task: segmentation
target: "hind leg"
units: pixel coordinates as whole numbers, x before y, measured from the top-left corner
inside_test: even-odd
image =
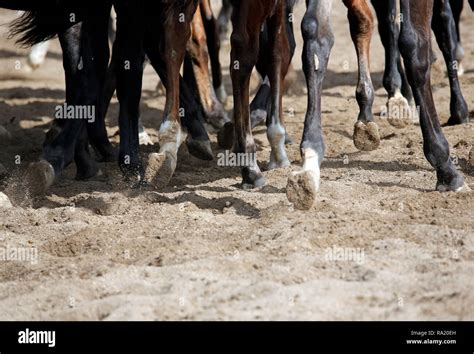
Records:
[[[309,0],[306,13],[302,23],[302,31],[304,42],[302,61],[308,89],[308,101],[303,136],[300,148],[303,161],[303,169],[299,172],[293,172],[288,179],[287,190],[287,196],[297,209],[309,209],[315,204],[320,185],[320,167],[324,158],[325,148],[321,122],[321,105],[322,87],[330,55],[334,42],[334,37],[331,25],[331,18],[332,0]]]
[[[411,84],[416,104],[420,109],[420,121],[424,143],[424,152],[427,159],[437,172],[437,182],[436,189],[440,191],[458,191],[462,189],[464,180],[463,176],[458,172],[450,156],[449,144],[444,135],[438,119],[432,92],[430,56],[431,50],[431,14],[433,10],[433,0],[417,1],[401,0],[401,9],[404,20],[401,27],[400,48],[406,66],[408,78]]]
[[[370,60],[370,45],[372,37],[374,25],[374,19],[370,8],[365,0],[343,0],[348,9],[348,17],[350,24],[351,34],[357,53],[359,68],[359,77],[356,92],[356,96],[360,111],[358,121],[355,126],[354,133],[354,144],[359,150],[366,151],[371,151],[377,149],[380,144],[380,139],[378,127],[374,121],[372,110],[374,99],[374,89],[371,78],[369,66]]]
[[[397,13],[397,0],[371,0],[377,15],[380,37],[385,50],[385,69],[383,83],[389,97],[385,114],[390,124],[398,128],[401,128],[409,125],[416,115],[412,111],[410,103],[413,103],[413,97],[407,81],[403,66],[402,67],[400,53],[398,45],[399,33],[399,17]]]
[[[456,57],[456,52],[458,41],[455,24],[449,1],[450,0],[435,0],[434,4],[432,24],[432,28],[434,32],[439,46],[443,54],[446,63],[451,92],[451,97],[450,108],[451,116],[447,125],[454,125],[468,123],[469,119],[469,114],[467,104],[463,96],[458,76],[458,63]]]

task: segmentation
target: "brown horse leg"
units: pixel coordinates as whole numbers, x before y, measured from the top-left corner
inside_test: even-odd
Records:
[[[227,100],[227,93],[223,81],[221,64],[219,58],[221,43],[218,25],[211,6],[210,0],[201,0],[200,5],[202,16],[207,38],[207,43],[211,65],[213,86],[216,92],[219,101],[225,104]]]
[[[372,12],[368,5],[366,0],[343,0],[348,9],[348,17],[350,24],[351,35],[357,52],[359,71],[359,78],[356,92],[356,96],[360,109],[358,120],[355,126],[354,135],[354,144],[359,150],[366,151],[371,151],[377,149],[380,144],[380,139],[378,127],[374,121],[372,110],[374,99],[374,89],[370,74],[370,47],[374,26],[374,20]]]
[[[207,42],[206,33],[204,27],[203,18],[199,7],[194,16],[192,23],[192,34],[191,38],[188,42],[187,49],[187,57],[192,61],[193,74],[207,122],[214,128],[220,130],[229,120],[228,116],[222,104],[219,100],[214,89],[209,71],[209,54],[207,46]]]
[[[265,185],[265,180],[257,163],[256,152],[256,148],[251,128],[249,101],[249,90],[251,74],[258,60],[259,54],[259,37],[262,25],[271,10],[273,1],[264,1],[242,0],[235,3],[234,13],[232,17],[233,29],[231,40],[232,45],[230,70],[233,84],[235,137],[234,152],[238,154],[239,158],[247,159],[247,163],[241,167],[243,179],[242,185],[244,189],[250,189],[259,187]]]
[[[286,31],[281,29],[285,26],[285,2],[281,1],[274,15],[268,20],[269,50],[267,54],[270,56],[270,64],[268,73],[271,91],[271,112],[267,120],[267,136],[271,146],[271,154],[268,168],[271,169],[286,167],[290,165],[285,149],[285,137],[286,131],[282,119],[283,112],[282,108],[283,86],[285,78],[289,68],[291,58],[290,53],[290,47]]]
[[[180,114],[179,102],[180,90],[179,84],[180,78],[180,69],[184,60],[186,49],[186,45],[191,35],[191,23],[198,4],[195,0],[187,0],[185,6],[179,7],[174,3],[164,4],[163,13],[167,14],[168,18],[166,22],[163,35],[162,56],[164,58],[167,75],[166,78],[166,102],[164,112],[164,117],[160,128],[159,135],[160,150],[159,153],[150,154],[145,177],[155,188],[163,188],[168,184],[176,168],[178,151],[179,148],[184,139],[181,127],[179,114]]]

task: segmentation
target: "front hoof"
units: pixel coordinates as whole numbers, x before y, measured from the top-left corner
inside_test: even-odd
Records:
[[[147,167],[145,175],[145,179],[156,189],[161,189],[166,187],[169,183],[173,175],[177,165],[177,157],[171,153],[167,151],[160,153],[153,153],[149,155]]]
[[[411,125],[414,120],[414,113],[409,103],[406,98],[400,95],[400,96],[390,98],[387,104],[387,119],[390,125],[396,128],[401,129]]]
[[[293,204],[296,209],[303,210],[309,210],[315,205],[318,191],[319,189],[319,182],[316,175],[311,171],[303,171],[299,172],[294,172],[289,175],[287,184],[286,193],[288,200]]]
[[[144,173],[144,169],[142,163],[140,162],[141,163],[120,164],[119,166],[123,176],[124,180],[133,184],[139,182],[143,180]]]
[[[55,174],[53,166],[45,160],[41,160],[41,161],[30,164],[24,176],[24,180],[25,186],[27,190],[32,197],[45,195],[54,182],[55,178]]]
[[[209,140],[196,140],[188,136],[188,138],[186,142],[187,147],[190,154],[199,159],[206,161],[212,161],[213,159],[213,154],[210,142]]]
[[[224,150],[228,150],[232,149],[234,142],[234,127],[233,123],[229,122],[224,125],[224,127],[218,132],[217,136],[218,142],[219,147]]]
[[[455,171],[454,166],[451,171],[445,172],[437,172],[438,181],[436,186],[436,190],[440,192],[461,192],[464,187],[464,179],[463,175],[456,170]]]
[[[448,121],[448,126],[453,126],[458,125],[465,124],[469,123],[469,112],[468,107],[466,102],[462,99],[461,101],[455,102],[451,104],[452,109],[451,110],[451,116]]]
[[[366,125],[363,121],[359,121],[355,124],[353,140],[356,148],[362,151],[372,151],[377,149],[380,145],[380,136],[378,127],[375,122],[368,122]]]

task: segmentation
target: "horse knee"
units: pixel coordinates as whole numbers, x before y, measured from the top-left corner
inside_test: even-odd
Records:
[[[329,24],[318,20],[317,16],[307,14],[303,19],[301,27],[303,36],[305,43],[317,44],[317,48],[325,52],[329,53],[333,46],[335,41],[334,35],[331,28]]]
[[[258,60],[258,50],[251,47],[255,42],[251,40],[247,40],[239,33],[233,33],[231,39],[232,50],[233,52],[231,66],[231,73],[235,74],[244,75],[250,75]]]

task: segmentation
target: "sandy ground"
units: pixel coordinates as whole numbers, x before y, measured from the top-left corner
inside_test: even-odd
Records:
[[[240,174],[238,169],[218,167],[216,162],[203,162],[190,157],[183,146],[177,171],[169,188],[158,193],[133,190],[123,183],[115,164],[103,166],[104,176],[96,181],[74,182],[75,169],[72,165],[53,187],[49,195],[26,206],[0,210],[0,250],[29,251],[30,261],[1,261],[0,266],[0,320],[258,320],[474,320],[474,192],[441,194],[433,191],[436,181],[435,175],[423,156],[420,128],[415,125],[398,131],[382,119],[377,119],[383,139],[380,149],[370,153],[356,152],[351,137],[358,110],[354,95],[357,65],[343,5],[335,1],[334,20],[336,42],[324,91],[324,129],[328,149],[322,172],[322,185],[316,207],[308,212],[295,211],[285,197],[287,175],[301,165],[298,144],[288,147],[292,168],[264,173],[269,184],[260,191],[248,192],[239,189]],[[16,182],[22,170],[39,156],[44,135],[49,126],[55,105],[62,103],[64,92],[60,52],[56,42],[45,65],[32,74],[14,68],[25,61],[25,52],[6,39],[6,27],[0,27],[0,122],[10,133],[13,139],[0,141],[0,160],[10,174],[2,180],[3,186]],[[298,33],[299,48],[295,61],[296,77],[291,94],[285,98],[286,120],[291,135],[299,142],[302,131],[306,101],[300,63],[301,37]],[[474,189],[474,169],[467,164],[469,150],[474,143],[472,123],[466,126],[444,128],[454,155],[470,187]],[[474,107],[474,15],[466,10],[463,21],[466,75],[461,80],[471,112]],[[142,104],[145,124],[155,140],[165,99],[155,96],[156,76],[148,67]],[[387,96],[382,86],[383,54],[377,35],[373,41],[372,68],[376,92],[375,114],[380,114]],[[442,123],[449,118],[449,90],[446,79],[437,77],[435,99]],[[256,132],[261,166],[265,166],[269,157],[269,148],[263,127]],[[108,117],[109,132],[117,144],[117,105],[115,101]],[[0,23],[4,24],[14,17],[14,13],[1,11]],[[229,43],[225,43],[221,59],[228,64]],[[303,7],[298,5],[297,20],[301,19]],[[226,81],[230,93],[230,80],[226,69]]]

